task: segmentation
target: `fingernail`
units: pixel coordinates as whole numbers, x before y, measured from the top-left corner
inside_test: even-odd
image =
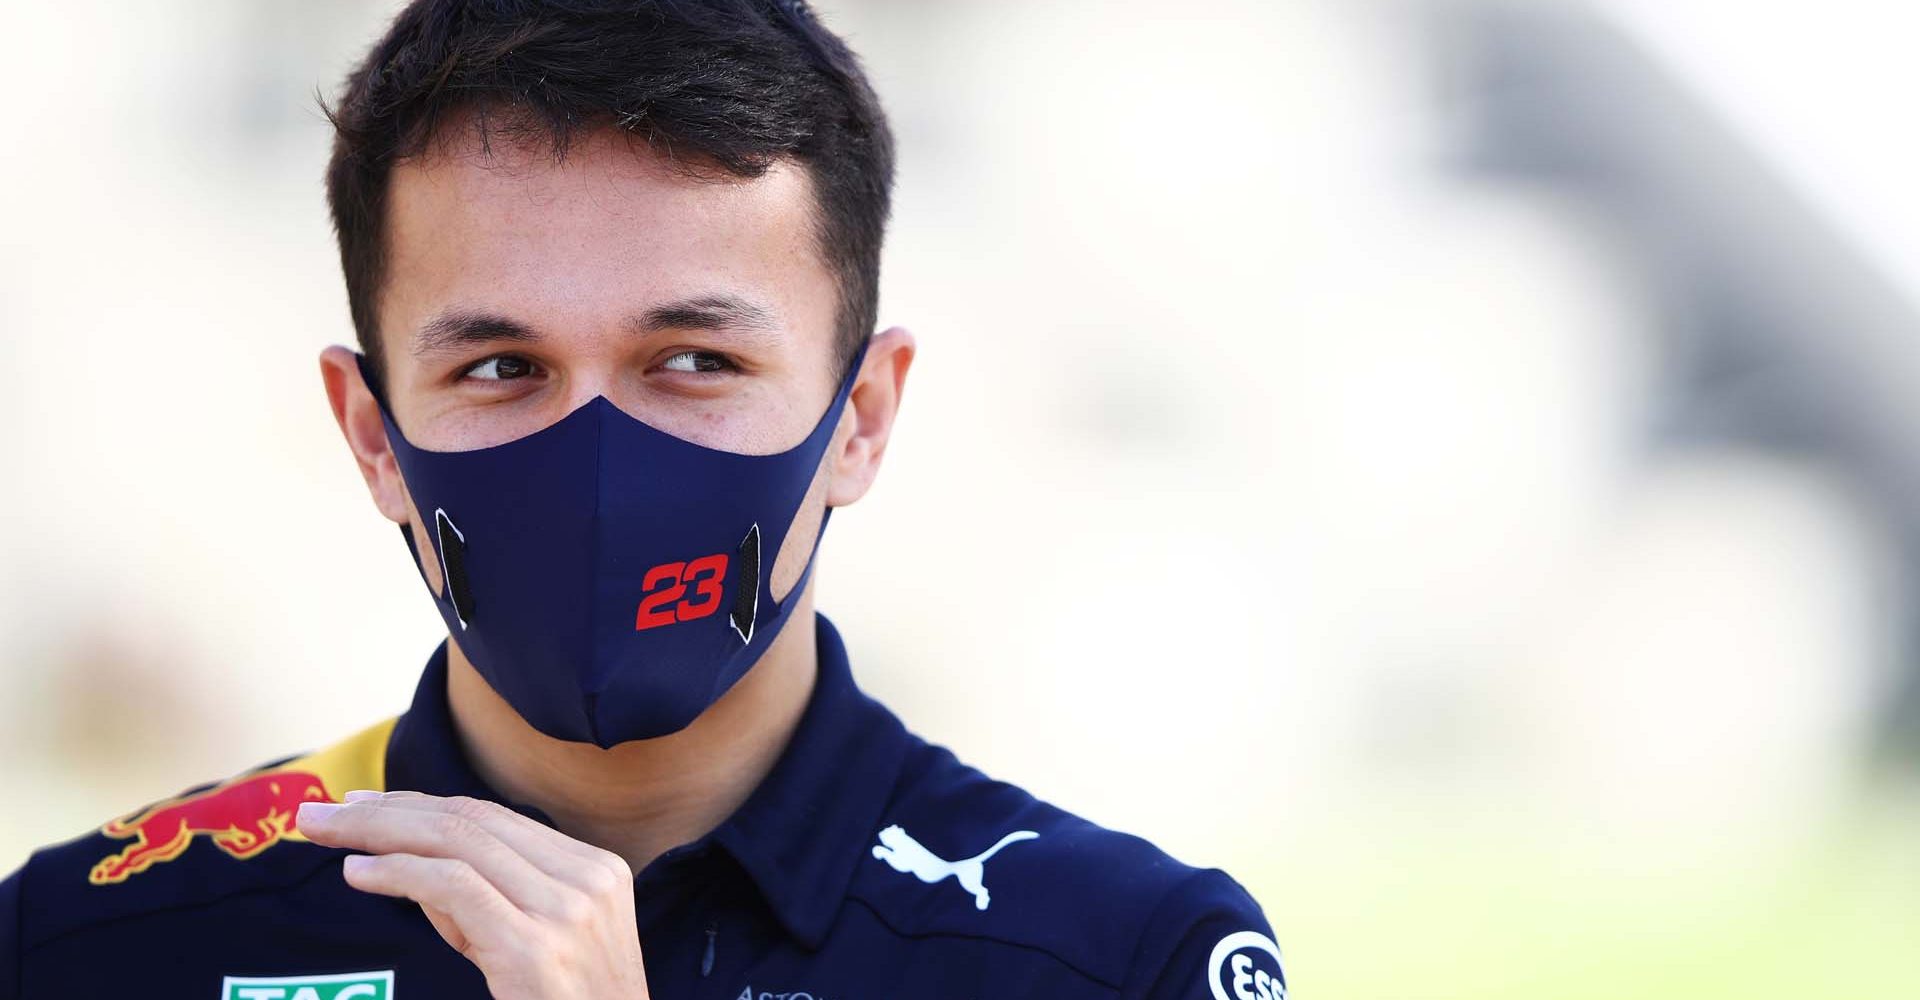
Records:
[[[297,825],[306,825],[316,821],[323,821],[344,806],[338,803],[310,802],[300,804],[296,820]]]
[[[368,855],[349,855],[343,859],[343,871],[348,874],[352,874],[361,870],[366,866],[370,859]]]
[[[382,797],[383,793],[378,790],[348,790],[344,796],[344,802],[351,803]]]

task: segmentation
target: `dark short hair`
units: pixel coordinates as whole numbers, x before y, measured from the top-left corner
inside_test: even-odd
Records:
[[[815,241],[837,284],[836,353],[842,370],[876,326],[880,256],[893,176],[892,137],[879,102],[851,50],[799,0],[412,0],[349,76],[338,103],[323,108],[336,129],[326,183],[356,335],[376,372],[383,370],[376,309],[386,266],[386,204],[395,162],[424,153],[451,121],[473,119],[484,144],[494,137],[547,142],[557,159],[583,131],[612,127],[643,140],[694,176],[757,177],[784,157],[802,164],[813,184]]]

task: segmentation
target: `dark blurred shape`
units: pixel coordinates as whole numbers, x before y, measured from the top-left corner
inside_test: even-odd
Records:
[[[1849,490],[1894,546],[1886,625],[1895,636],[1898,680],[1885,705],[1879,747],[1882,761],[1920,764],[1920,621],[1907,609],[1920,559],[1920,326],[1913,301],[1618,28],[1581,6],[1468,0],[1434,7],[1441,94],[1460,127],[1455,170],[1470,181],[1543,186],[1585,207],[1597,234],[1654,306],[1652,358],[1658,381],[1643,438],[1647,457],[1688,449],[1751,449],[1816,466]]]

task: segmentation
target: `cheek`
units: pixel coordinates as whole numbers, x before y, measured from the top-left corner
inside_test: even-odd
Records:
[[[637,393],[630,398],[613,400],[623,411],[663,432],[698,445],[738,454],[763,455],[779,454],[801,443],[816,427],[832,396],[797,389],[791,380],[767,378],[704,399]]]

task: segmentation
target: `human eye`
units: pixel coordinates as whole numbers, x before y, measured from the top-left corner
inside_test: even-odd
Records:
[[[534,365],[530,360],[514,355],[494,355],[461,369],[460,378],[478,381],[507,381],[526,377],[534,373]]]
[[[688,350],[673,354],[660,364],[663,369],[674,371],[707,374],[734,370],[738,367],[726,356],[714,352],[694,350]]]

